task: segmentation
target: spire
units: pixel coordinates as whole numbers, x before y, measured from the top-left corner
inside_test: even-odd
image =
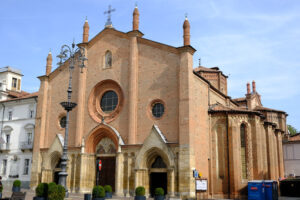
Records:
[[[189,22],[187,18],[187,14],[183,25],[183,29],[184,35],[183,34],[184,42],[184,46],[186,46],[190,45],[190,26]]]
[[[87,43],[89,38],[89,26],[87,18],[87,16],[83,27],[83,43]]]
[[[251,93],[250,88],[250,83],[248,81],[247,86],[247,94],[250,94]]]
[[[254,80],[252,82],[252,92],[255,93],[256,93],[256,84]]]
[[[46,72],[46,74],[48,77],[51,72],[52,66],[52,55],[51,50],[50,50],[47,57]]]
[[[133,14],[133,28],[134,32],[135,30],[139,30],[139,12],[136,4]]]

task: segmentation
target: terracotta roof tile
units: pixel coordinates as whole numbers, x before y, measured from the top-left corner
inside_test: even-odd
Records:
[[[30,93],[29,93],[22,91],[23,92],[22,95],[20,93],[19,97],[13,97],[13,98],[1,101],[0,102],[7,102],[17,100],[25,99],[33,97],[38,97],[38,92]]]
[[[294,135],[289,137],[288,141],[300,141],[300,133],[298,133]]]
[[[279,110],[277,110],[265,107],[261,106],[257,106],[253,109],[259,111],[264,111],[277,112],[286,113],[286,112]]]
[[[246,101],[246,98],[244,97],[240,97],[242,98],[236,98],[231,100],[239,102],[242,101]]]

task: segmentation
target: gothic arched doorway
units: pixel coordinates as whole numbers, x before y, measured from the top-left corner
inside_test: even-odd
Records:
[[[167,187],[168,183],[167,176],[167,166],[164,162],[162,158],[159,156],[157,156],[154,161],[151,165],[150,172],[149,177],[150,175],[149,181],[150,189],[150,193],[153,198],[154,196],[155,188],[156,188],[160,187],[164,189],[165,194],[168,194]]]
[[[114,192],[115,190],[115,179],[116,159],[116,148],[114,143],[109,137],[105,137],[100,140],[100,141],[96,147],[96,185],[103,185],[101,186],[110,185],[112,188]],[[101,160],[101,170],[99,170],[99,163]]]

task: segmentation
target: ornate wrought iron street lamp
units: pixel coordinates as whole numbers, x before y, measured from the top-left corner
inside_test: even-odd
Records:
[[[66,190],[66,197],[68,197],[68,191],[66,183],[67,176],[68,176],[67,170],[68,154],[67,156],[68,146],[68,142],[69,120],[69,113],[72,109],[76,107],[77,104],[75,102],[71,102],[72,86],[72,73],[76,63],[80,68],[80,69],[82,73],[82,69],[86,66],[84,64],[87,59],[85,56],[85,48],[81,47],[75,48],[76,47],[74,41],[73,42],[71,47],[67,46],[69,45],[62,45],[60,54],[56,57],[60,58],[60,62],[57,64],[61,65],[68,60],[69,64],[69,74],[70,72],[69,80],[69,84],[67,92],[67,100],[66,102],[62,102],[60,103],[63,108],[67,111],[66,118],[65,135],[64,139],[63,154],[61,158],[61,171],[59,174],[59,184],[63,186]]]

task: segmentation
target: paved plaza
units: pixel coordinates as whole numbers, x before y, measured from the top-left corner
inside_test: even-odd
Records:
[[[69,198],[73,200],[83,200],[84,198],[84,194],[82,194],[70,193]],[[26,191],[26,196],[25,200],[32,200],[35,195],[35,191],[31,190],[22,190],[22,192]],[[3,190],[3,194],[2,198],[6,198],[11,197],[12,192],[7,190]],[[279,197],[279,200],[300,200],[300,197]],[[116,199],[123,200],[134,200],[134,197],[113,197],[113,199],[111,200],[118,200]],[[179,198],[173,198],[169,200],[179,200]],[[147,198],[147,200],[153,200],[153,198]],[[225,200],[227,199],[222,199]]]

